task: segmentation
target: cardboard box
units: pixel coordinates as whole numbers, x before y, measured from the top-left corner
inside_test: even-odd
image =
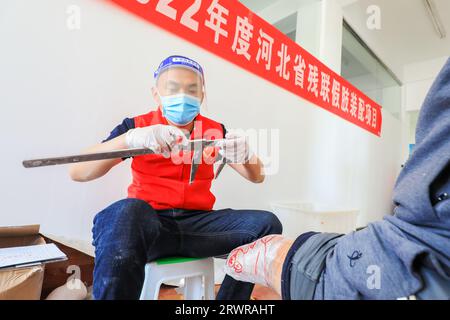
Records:
[[[39,263],[32,266],[11,268],[2,270],[0,268],[0,300],[39,300],[41,295],[45,265],[41,263]],[[45,244],[44,238],[39,235],[39,225],[27,225],[29,226],[11,227],[0,227],[0,248],[5,248],[19,246],[25,246]]]
[[[68,278],[73,276],[74,274],[72,269],[67,269],[71,266],[79,266],[79,273],[78,275],[86,287],[92,286],[93,282],[94,257],[89,254],[91,250],[85,250],[87,246],[80,242],[65,238],[47,234],[42,234],[42,235],[47,243],[54,243],[61,251],[65,253],[68,259],[64,261],[51,263],[47,264],[45,270],[41,299],[46,298],[55,289],[63,285],[67,282]]]

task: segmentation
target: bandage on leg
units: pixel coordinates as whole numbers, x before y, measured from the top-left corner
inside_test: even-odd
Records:
[[[237,280],[255,283],[270,287],[276,291],[281,295],[281,277],[282,267],[286,256],[289,249],[294,242],[280,235],[268,235],[249,244],[241,246],[233,250],[228,256],[224,269],[225,273]]]

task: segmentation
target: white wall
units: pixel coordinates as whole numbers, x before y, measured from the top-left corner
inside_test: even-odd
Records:
[[[215,208],[226,207],[268,209],[271,201],[310,201],[361,209],[360,225],[378,219],[391,210],[391,191],[400,166],[400,128],[398,120],[384,112],[383,135],[379,138],[279,88],[121,10],[105,1],[80,0],[76,2],[82,8],[82,27],[78,32],[66,29],[66,7],[74,2],[67,0],[44,0],[38,1],[10,0],[0,3],[0,36],[2,49],[0,53],[0,101],[2,116],[1,136],[2,159],[0,187],[2,202],[0,225],[40,223],[44,232],[90,242],[92,219],[96,213],[114,201],[126,196],[126,188],[130,181],[129,162],[124,163],[99,180],[82,184],[70,181],[65,166],[25,169],[21,165],[22,159],[75,153],[105,138],[113,127],[126,117],[144,113],[154,106],[150,93],[153,70],[163,58],[171,54],[183,54],[197,59],[206,69],[210,116],[224,123],[230,128],[280,129],[280,169],[278,174],[268,177],[264,184],[254,185],[245,182],[228,168],[213,187],[218,199]]]
[[[409,145],[415,143],[415,134],[417,123],[419,113],[428,92],[438,74],[449,57],[448,56],[438,58],[409,64],[403,67],[404,83],[402,89],[403,100],[402,111],[403,123],[402,154],[402,158],[406,160],[409,156]]]
[[[274,0],[272,4],[257,12],[257,14],[270,23],[274,24],[287,17],[293,14],[297,13],[297,23],[296,42],[309,52],[322,60],[335,72],[340,73],[342,37],[342,20],[343,16],[342,7],[338,1],[330,0]],[[249,8],[253,8],[252,3],[248,3]]]
[[[439,58],[406,65],[404,68],[404,84],[406,97],[405,98],[405,111],[416,111],[420,109],[428,92],[436,77],[449,57],[450,56],[445,56]]]

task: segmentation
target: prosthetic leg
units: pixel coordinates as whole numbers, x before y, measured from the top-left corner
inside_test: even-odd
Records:
[[[281,282],[282,268],[287,254],[294,241],[287,239],[280,235],[268,235],[251,243],[239,247],[233,250],[228,257],[224,269],[225,273],[237,280],[255,283],[272,288],[281,296]]]

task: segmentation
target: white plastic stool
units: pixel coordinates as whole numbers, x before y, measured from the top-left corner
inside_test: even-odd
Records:
[[[194,258],[173,257],[160,259],[145,265],[145,279],[139,300],[157,300],[159,295],[160,287],[163,282],[184,278],[184,298],[187,300],[215,300],[214,285],[214,263],[213,258]]]

